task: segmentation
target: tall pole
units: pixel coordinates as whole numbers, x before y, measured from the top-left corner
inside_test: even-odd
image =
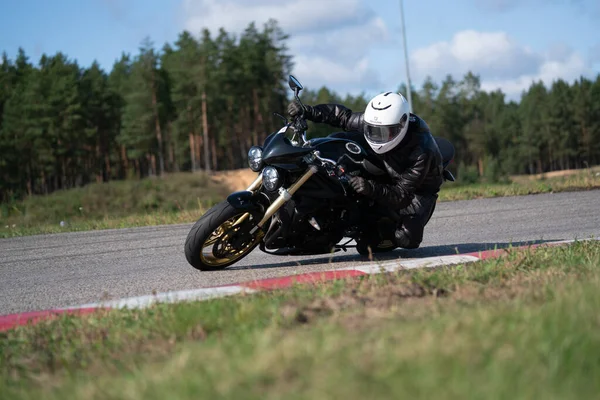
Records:
[[[411,113],[413,110],[412,104],[411,87],[411,83],[409,69],[409,61],[407,47],[406,35],[405,28],[404,15],[403,4],[403,0],[400,0],[400,8],[402,24],[402,32],[404,47],[404,52],[406,69],[407,81],[407,91],[409,106]]]

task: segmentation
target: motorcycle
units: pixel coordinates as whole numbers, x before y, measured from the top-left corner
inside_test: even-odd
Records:
[[[248,151],[248,166],[259,175],[246,190],[233,193],[205,213],[191,228],[184,245],[186,259],[192,267],[205,271],[221,270],[241,260],[258,246],[265,253],[277,255],[305,255],[326,254],[354,247],[362,255],[390,251],[396,248],[391,239],[396,226],[403,218],[394,211],[377,207],[373,201],[354,192],[349,183],[349,177],[357,175],[381,182],[391,183],[382,161],[359,140],[362,135],[357,133],[356,141],[346,135],[333,134],[323,138],[307,139],[307,122],[302,114],[290,121],[281,114],[273,113],[284,121],[283,127],[266,138],[262,146],[253,146]],[[443,180],[455,181],[447,167],[454,156],[454,146],[446,139],[435,137],[443,157]],[[301,104],[299,94],[304,86],[291,74],[288,82],[296,100]],[[344,238],[348,239],[345,243],[339,244]],[[354,240],[356,245],[348,245]]]

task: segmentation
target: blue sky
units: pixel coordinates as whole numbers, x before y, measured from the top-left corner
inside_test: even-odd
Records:
[[[341,93],[375,93],[397,88],[405,79],[399,0],[170,0],[0,0],[0,49],[13,58],[21,46],[36,64],[42,53],[52,54],[60,50],[86,67],[95,59],[108,71],[122,52],[136,53],[142,39],[148,35],[159,48],[166,42],[173,42],[184,28],[196,35],[203,26],[215,31],[221,25],[231,32],[239,32],[252,20],[262,23],[269,17],[275,18],[291,36],[289,46],[295,56],[294,72],[305,85],[314,88],[326,85]],[[485,90],[501,88],[513,99],[535,79],[549,83],[558,78],[572,80],[582,75],[592,77],[600,72],[600,0],[403,0],[413,83],[418,88],[427,74],[439,83],[448,72],[459,79],[468,69],[479,74]]]

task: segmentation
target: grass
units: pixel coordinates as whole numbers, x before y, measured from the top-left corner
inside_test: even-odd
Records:
[[[514,196],[547,193],[553,193],[569,191],[591,190],[600,188],[600,168],[592,168],[594,169],[581,170],[572,174],[568,175],[549,178],[540,177],[536,179],[531,179],[526,176],[519,176],[513,177],[506,182],[498,183],[477,183],[465,185],[459,183],[445,183],[440,193],[440,201],[444,201],[467,200],[477,198],[484,198]]]
[[[161,178],[151,178],[138,181],[117,181],[104,184],[92,184],[82,188],[55,192],[47,196],[33,196],[20,203],[0,205],[0,238],[46,233],[168,224],[195,222],[205,210],[223,199],[232,191],[241,190],[241,186],[228,187],[202,173],[177,173]],[[440,193],[440,201],[464,200],[468,199],[594,189],[600,188],[600,169],[589,169],[567,176],[532,180],[521,177],[513,178],[511,182],[491,184],[476,184],[446,183]],[[228,175],[227,182],[235,182],[235,178]]]
[[[151,399],[155,398],[334,399],[393,398],[522,399],[526,398],[567,399],[595,398],[600,390],[600,319],[597,314],[600,307],[600,242],[580,242],[571,246],[510,253],[507,257],[460,267],[410,271],[272,292],[199,302],[156,306],[146,310],[113,311],[84,317],[63,317],[0,334],[0,393],[9,398],[103,398]]]
[[[220,185],[204,173],[174,173],[162,178],[149,178],[141,180],[115,181],[103,184],[91,184],[81,188],[59,191],[46,196],[33,196],[19,203],[0,205],[0,238],[45,233],[52,233],[98,229],[118,228],[191,222],[197,220],[205,210],[225,198],[230,192],[228,188]]]

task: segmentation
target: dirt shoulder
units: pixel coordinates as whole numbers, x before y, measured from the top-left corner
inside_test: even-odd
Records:
[[[242,169],[223,171],[216,172],[212,177],[213,182],[223,184],[230,188],[231,192],[237,191],[244,190],[257,178],[257,173],[248,168],[249,169]]]

